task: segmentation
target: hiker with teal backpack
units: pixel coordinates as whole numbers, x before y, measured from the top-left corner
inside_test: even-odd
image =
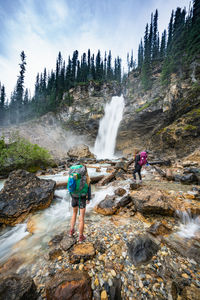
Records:
[[[87,170],[86,166],[82,165],[74,165],[76,166],[71,166],[69,172],[69,177],[67,187],[72,199],[73,214],[71,220],[71,226],[69,234],[72,238],[75,232],[74,228],[78,211],[79,211],[79,241],[81,242],[85,240],[85,236],[83,235],[84,227],[84,221],[86,206],[86,202],[88,205],[91,198],[91,190],[90,179]]]
[[[133,175],[135,183],[136,181],[136,174],[137,172],[140,180],[141,183],[142,181],[141,172],[142,166],[146,164],[147,165],[149,165],[147,161],[147,152],[144,151],[142,152],[140,154],[138,149],[135,149],[134,154],[135,170],[134,168]]]

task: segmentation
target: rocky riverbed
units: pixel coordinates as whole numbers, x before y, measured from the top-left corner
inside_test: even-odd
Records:
[[[31,299],[72,299],[76,296],[82,299],[196,299],[200,297],[200,274],[199,261],[200,247],[199,194],[199,185],[183,185],[176,181],[168,181],[152,167],[143,170],[143,184],[132,184],[132,164],[125,172],[125,162],[123,162],[107,167],[109,174],[92,187],[93,197],[86,216],[85,234],[87,238],[83,243],[78,243],[78,234],[77,230],[73,239],[68,236],[69,224],[69,217],[50,235],[38,235],[38,246],[31,249],[32,245],[28,243],[30,238],[37,237],[38,231],[42,230],[41,222],[42,214],[35,214],[29,217],[27,229],[30,233],[13,247],[19,249],[1,265],[2,283],[0,287],[0,296],[8,292],[12,293],[11,283],[19,276],[20,284],[17,286],[23,290],[24,284],[29,278]],[[188,221],[183,225],[177,210],[185,212],[189,208],[192,215],[186,214]],[[182,167],[173,168],[173,172],[181,173]],[[97,206],[103,201],[100,214]],[[167,169],[163,167],[163,172],[167,173]],[[66,213],[62,206],[62,214]],[[102,168],[96,165],[95,168]]]

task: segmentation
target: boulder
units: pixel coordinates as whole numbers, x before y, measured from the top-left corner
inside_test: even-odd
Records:
[[[0,223],[12,225],[22,222],[27,216],[31,212],[48,207],[52,201],[54,195],[54,191],[56,183],[52,180],[40,179],[33,174],[28,172],[24,170],[18,170],[10,173],[10,174],[4,185],[4,188],[0,192]]]
[[[135,210],[145,215],[157,214],[162,215],[173,216],[174,212],[175,214],[176,208],[174,204],[173,206],[173,200],[167,195],[163,191],[155,190],[142,190],[140,191],[131,193],[131,195],[135,208]]]
[[[95,249],[92,243],[85,243],[81,244],[78,244],[74,245],[72,249],[70,250],[69,259],[70,263],[75,264],[75,263],[79,263],[81,260],[85,261],[91,259],[95,256]]]
[[[88,146],[84,144],[80,144],[82,145],[75,146],[69,149],[69,151],[67,153],[69,157],[78,158],[76,159],[85,158],[94,158],[94,154],[91,153]]]
[[[31,277],[21,277],[20,275],[16,274],[9,274],[11,275],[4,276],[0,278],[0,299],[5,300],[11,300],[9,299],[18,300],[30,299],[34,300],[38,299],[37,289],[33,280]]]
[[[119,206],[122,207],[126,207],[128,204],[132,202],[132,197],[131,199],[130,195],[125,195],[127,196],[122,197],[118,203]]]
[[[156,221],[158,222],[153,223],[147,230],[149,233],[155,236],[162,235],[166,235],[171,233],[173,231],[169,228],[162,222]]]
[[[129,256],[135,266],[149,262],[151,259],[157,252],[159,248],[158,246],[152,239],[147,236],[143,235],[139,236],[137,236],[129,243],[127,243],[128,251]]]
[[[122,188],[119,188],[114,191],[115,195],[122,196],[126,193],[126,190]]]
[[[116,212],[119,207],[119,205],[115,200],[115,195],[110,195],[112,196],[107,195],[104,200],[101,201],[98,205],[94,207],[94,210],[98,213],[105,215],[112,215]]]
[[[46,292],[47,300],[53,300],[51,299],[58,300],[62,299],[65,300],[71,300],[75,299],[88,300],[92,299],[92,296],[91,281],[87,273],[77,270],[63,270],[61,271],[56,273],[53,277],[46,285]]]

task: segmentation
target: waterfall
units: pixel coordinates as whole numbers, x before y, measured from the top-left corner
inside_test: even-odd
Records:
[[[122,119],[123,112],[124,106],[124,100],[123,96],[118,97],[117,96],[113,97],[110,103],[106,104],[104,117],[101,119],[99,127],[98,134],[96,139],[94,148],[94,152],[98,159],[105,158],[114,158],[114,153],[116,141],[117,134],[119,125]]]

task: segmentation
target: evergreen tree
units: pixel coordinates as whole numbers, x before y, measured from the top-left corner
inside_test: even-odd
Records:
[[[158,58],[159,49],[159,45],[158,38],[159,40],[158,31],[158,11],[157,8],[154,16],[153,25],[153,37],[152,54],[152,59],[155,60]]]
[[[160,52],[160,56],[159,54],[161,61],[165,58],[166,54],[166,30],[164,30],[164,33],[163,31],[161,41]]]

